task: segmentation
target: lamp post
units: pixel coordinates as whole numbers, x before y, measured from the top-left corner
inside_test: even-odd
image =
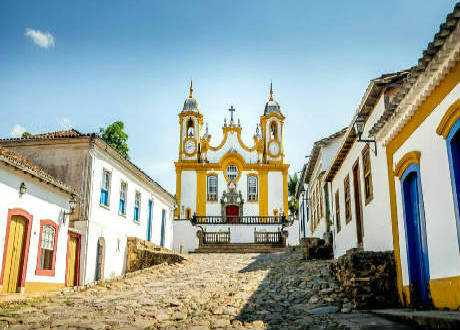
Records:
[[[358,136],[358,138],[357,142],[372,143],[374,143],[374,153],[376,157],[377,155],[377,147],[376,140],[374,139],[362,139],[362,133],[363,135],[366,119],[360,114],[359,113],[356,119],[355,118],[354,127],[355,132]]]

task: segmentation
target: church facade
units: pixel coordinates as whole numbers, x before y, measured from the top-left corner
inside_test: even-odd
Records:
[[[242,139],[242,126],[239,119],[235,119],[233,106],[229,109],[230,119],[224,119],[220,141],[214,138],[208,133],[208,127],[204,125],[203,115],[199,108],[198,102],[193,95],[193,85],[191,84],[189,97],[185,100],[183,108],[179,115],[180,137],[178,159],[175,163],[176,173],[176,197],[178,204],[175,216],[177,220],[193,220],[201,225],[214,224],[226,225],[229,232],[234,228],[233,224],[248,224],[274,223],[280,225],[280,221],[287,216],[288,204],[288,166],[285,162],[283,138],[285,118],[278,103],[273,97],[273,89],[270,87],[270,97],[261,116],[251,143],[247,145]],[[182,241],[180,238],[182,229],[178,232],[177,242],[187,245],[190,238],[186,235]],[[230,233],[232,243],[239,235]],[[250,234],[246,243],[253,243]],[[252,236],[256,229],[252,229]],[[239,230],[251,230],[247,228]]]

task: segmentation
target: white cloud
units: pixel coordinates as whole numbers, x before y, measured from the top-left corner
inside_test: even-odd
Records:
[[[70,119],[66,117],[59,119],[56,120],[62,129],[70,129],[72,128],[72,124]]]
[[[32,28],[27,28],[25,31],[25,36],[30,38],[36,45],[42,48],[47,48],[54,47],[55,43],[54,37],[51,33],[47,32],[43,32],[38,30],[30,29]]]
[[[22,136],[22,135],[26,130],[26,128],[18,124],[15,124],[11,132],[11,136],[15,138],[18,138]]]

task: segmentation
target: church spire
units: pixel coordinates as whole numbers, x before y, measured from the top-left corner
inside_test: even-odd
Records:
[[[192,98],[193,96],[193,80],[191,80],[190,87],[190,93],[189,98]]]
[[[270,97],[269,101],[273,101],[273,94],[272,83],[271,81],[270,88]]]

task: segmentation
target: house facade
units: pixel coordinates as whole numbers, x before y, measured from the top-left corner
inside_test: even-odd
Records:
[[[169,249],[173,248],[173,233],[172,222],[175,203],[174,197],[131,162],[123,157],[101,139],[93,134],[82,134],[74,130],[27,136],[28,138],[3,140],[2,144],[18,153],[34,160],[37,164],[63,181],[76,187],[80,196],[79,203],[75,212],[71,217],[70,226],[81,235],[79,256],[80,261],[79,285],[121,275],[125,272],[127,237],[134,237],[155,243]]]
[[[334,226],[334,257],[338,257],[355,248],[367,251],[387,251],[393,249],[388,198],[388,186],[381,173],[386,173],[386,157],[384,148],[380,143],[375,144],[371,142],[359,142],[360,139],[365,140],[368,135],[368,131],[385,110],[386,105],[398,89],[409,72],[403,71],[397,73],[384,75],[371,81],[363,97],[360,105],[352,121],[346,131],[339,147],[333,158],[325,175],[325,180],[328,184],[330,194],[328,200]],[[364,119],[362,137],[358,136],[354,126],[358,117]]]
[[[458,309],[460,305],[460,219],[459,212],[460,198],[460,63],[459,59],[460,45],[460,4],[457,3],[453,12],[449,15],[419,60],[392,101],[379,119],[371,128],[370,132],[385,149],[389,194],[388,198],[396,264],[398,288],[402,304],[417,306],[433,306],[440,308]]]
[[[78,275],[78,260],[75,256],[79,234],[69,227],[69,218],[70,208],[69,203],[77,192],[71,187],[45,172],[35,164],[10,150],[0,147],[0,243],[0,263],[1,267],[0,284],[0,292],[7,293],[28,293],[41,292],[59,289],[67,285],[73,285],[75,279]]]

